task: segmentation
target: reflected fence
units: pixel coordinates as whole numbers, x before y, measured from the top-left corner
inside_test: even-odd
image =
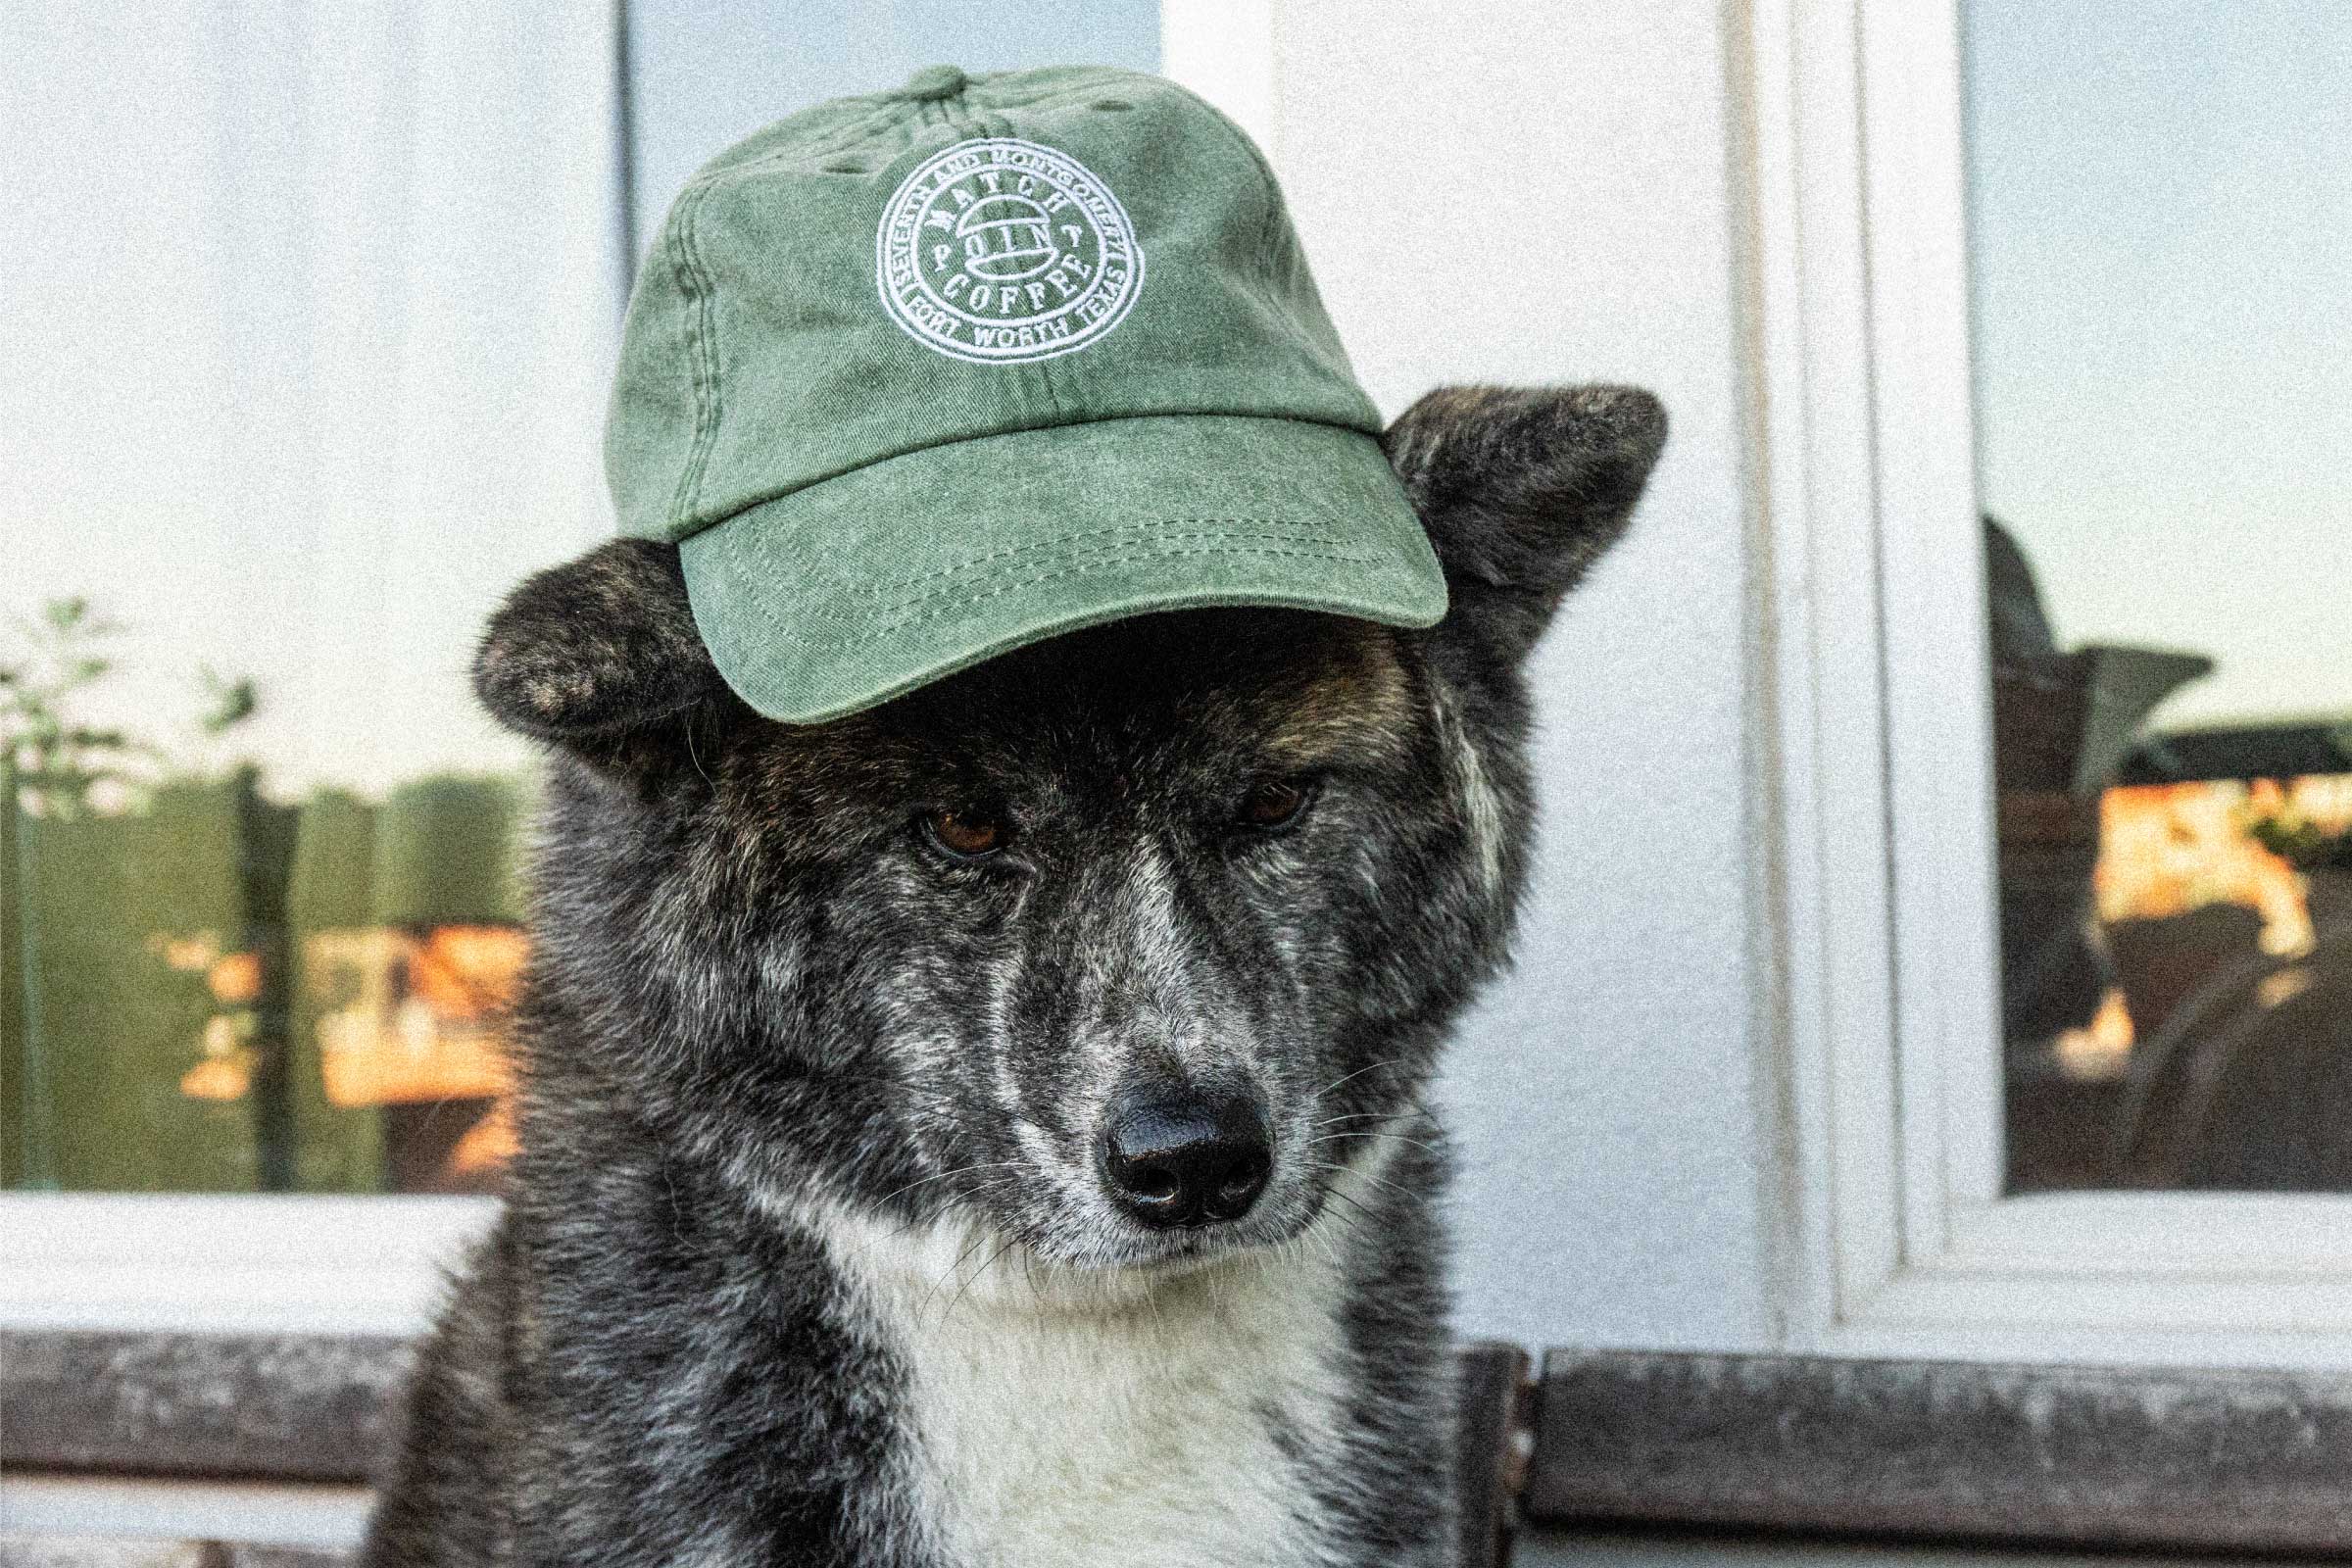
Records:
[[[489,1190],[512,1145],[508,1023],[526,955],[516,853],[528,787],[518,778],[436,776],[394,789],[379,803],[331,789],[294,806],[269,800],[257,768],[165,781],[113,810],[47,810],[3,758],[0,764],[0,1181],[13,1188],[82,1191],[466,1192]]]

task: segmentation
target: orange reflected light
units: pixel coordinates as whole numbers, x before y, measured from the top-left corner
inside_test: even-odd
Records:
[[[251,1085],[251,1059],[244,1057],[207,1056],[183,1074],[179,1082],[179,1092],[186,1098],[216,1102],[228,1102],[243,1098]]]
[[[2310,808],[2325,808],[2329,818],[2340,808],[2352,821],[2352,791],[2338,788],[2352,780],[2328,778],[2255,782],[2215,781],[2111,788],[2102,795],[2100,852],[2093,878],[2099,916],[2105,922],[2171,917],[2221,903],[2254,909],[2261,917],[2260,949],[2273,956],[2294,957],[2312,951],[2315,939],[2304,878],[2287,861],[2248,835],[2250,824],[2293,810],[2326,820]]]
[[[514,1101],[510,1097],[501,1099],[481,1120],[462,1137],[449,1154],[447,1168],[451,1174],[467,1176],[483,1174],[504,1164],[517,1152],[519,1146],[513,1113]]]
[[[313,991],[344,1002],[321,1014],[317,1025],[324,1091],[329,1103],[344,1108],[498,1097],[510,1092],[513,1079],[506,1053],[505,1014],[517,990],[528,942],[517,929],[487,926],[446,926],[419,936],[385,928],[318,933],[304,945]]]
[[[527,950],[527,939],[519,929],[492,926],[446,926],[433,929],[409,958],[409,990],[443,1019],[476,1019],[512,1005]]]
[[[260,955],[245,952],[227,955],[211,963],[207,972],[207,984],[216,1001],[223,1005],[251,1004],[258,1000],[262,991],[263,972]]]
[[[2069,1078],[2081,1081],[2098,1081],[2122,1076],[2135,1042],[2135,1028],[2122,991],[2110,987],[2092,1019],[2086,1025],[2062,1032],[2052,1044],[2060,1071]]]

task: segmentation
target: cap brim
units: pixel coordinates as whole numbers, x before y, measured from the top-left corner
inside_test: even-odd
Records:
[[[1319,611],[1409,627],[1432,625],[1446,612],[1446,585],[1427,537],[1375,439],[1354,429],[1278,418],[1196,415],[1109,419],[962,441],[887,459],[753,508],[685,540],[680,551],[695,618],[722,676],[760,713],[786,722],[812,723],[855,712],[1017,647],[1137,613],[1218,606],[1270,606]]]

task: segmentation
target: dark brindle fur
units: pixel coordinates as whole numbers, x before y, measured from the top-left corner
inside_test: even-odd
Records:
[[[1029,1564],[1050,1561],[1438,1564],[1450,1537],[1440,1131],[1420,1105],[1450,1020],[1503,960],[1530,842],[1523,660],[1564,594],[1624,524],[1663,439],[1663,415],[1644,393],[1592,387],[1559,393],[1446,388],[1421,401],[1385,438],[1446,566],[1454,608],[1427,633],[1298,612],[1244,609],[1152,615],[1042,643],[853,717],[799,730],[758,719],[723,688],[699,646],[670,549],[619,541],[524,583],[494,620],[476,664],[480,695],[502,720],[554,746],[536,886],[536,950],[520,1022],[522,1138],[504,1222],[474,1259],[420,1366],[405,1448],[366,1551],[368,1564]],[[1255,1097],[1269,1133],[1273,1173],[1253,1208],[1233,1223],[1159,1232],[1122,1218],[1100,1190],[1102,1125],[1138,1083]],[[993,859],[954,860],[919,826],[936,810],[1004,825]],[[1274,829],[1236,816],[1259,780],[1298,781],[1310,802]]]

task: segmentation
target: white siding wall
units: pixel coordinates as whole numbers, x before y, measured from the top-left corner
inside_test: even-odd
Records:
[[[1674,433],[1631,535],[1571,603],[1538,656],[1545,838],[1517,970],[1457,1045],[1448,1096],[1466,1157],[1459,1222],[1464,1330],[1543,1344],[1742,1348],[1772,1340],[1764,1112],[1771,1091],[1759,1084],[1746,732],[1748,626],[1740,296],[1734,235],[1724,9],[1716,0],[1654,0],[1639,7],[1493,0],[1281,0],[1274,10],[1273,152],[1326,298],[1369,389],[1389,414],[1439,381],[1631,380],[1664,398]]]

